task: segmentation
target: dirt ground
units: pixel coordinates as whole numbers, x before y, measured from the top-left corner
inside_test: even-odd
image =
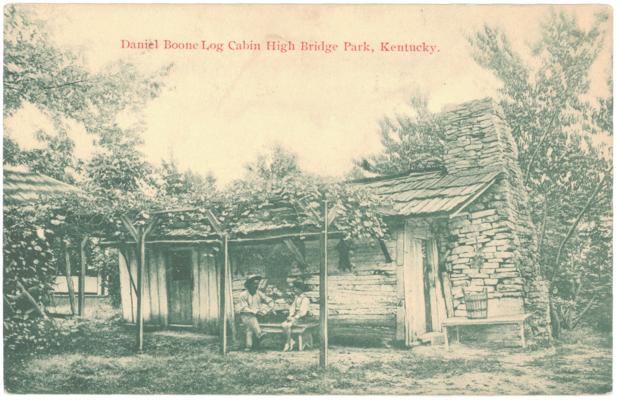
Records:
[[[319,355],[318,350],[284,353],[279,351],[280,343],[275,339],[265,343],[265,349],[255,353],[231,352],[225,357],[219,354],[216,338],[188,331],[159,331],[146,333],[145,352],[138,355],[133,351],[134,328],[110,321],[80,323],[63,349],[35,356],[5,358],[5,390],[12,393],[222,393],[299,394],[500,394],[591,394],[606,393],[612,391],[612,339],[586,330],[570,333],[550,347],[525,349],[473,344],[454,344],[448,352],[441,346],[420,346],[412,349],[333,347],[329,350],[330,367],[324,372],[317,367]]]

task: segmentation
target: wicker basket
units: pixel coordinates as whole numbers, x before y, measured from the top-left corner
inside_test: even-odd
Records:
[[[468,293],[464,291],[464,297],[466,306],[467,318],[472,319],[482,319],[487,318],[488,302],[487,289],[486,291],[486,287],[482,292],[478,293]]]

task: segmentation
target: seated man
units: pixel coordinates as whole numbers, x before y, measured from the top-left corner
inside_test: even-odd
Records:
[[[292,327],[298,323],[307,322],[313,320],[310,310],[310,300],[306,294],[309,289],[307,285],[300,281],[295,281],[293,284],[293,290],[295,298],[290,307],[289,311],[289,315],[286,321],[281,324],[286,335],[286,342],[283,351],[293,350],[295,342],[292,338]]]
[[[246,336],[245,351],[250,351],[253,346],[252,336],[255,335],[256,338],[255,347],[259,346],[259,342],[265,333],[262,332],[257,317],[265,315],[271,311],[273,306],[273,301],[258,289],[261,276],[253,276],[246,279],[244,285],[246,290],[241,293],[238,299],[238,307],[237,312],[239,313],[240,319],[246,328]]]

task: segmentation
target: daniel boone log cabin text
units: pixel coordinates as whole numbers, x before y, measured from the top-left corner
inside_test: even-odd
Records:
[[[203,40],[195,41],[178,41],[166,39],[159,39],[136,41],[122,39],[120,44],[122,49],[147,50],[183,50],[216,52],[235,51],[262,51],[283,53],[294,52],[309,52],[330,54],[338,51],[351,52],[372,52],[418,53],[431,55],[440,51],[437,45],[423,41],[396,42],[388,41],[382,41],[375,43],[370,43],[366,41],[359,41],[355,42],[349,41],[338,42],[318,41],[291,41],[275,40],[260,42],[249,40],[231,40],[224,42],[219,42]]]

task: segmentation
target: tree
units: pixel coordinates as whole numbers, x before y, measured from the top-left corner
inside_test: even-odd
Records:
[[[565,320],[563,315],[589,312],[588,304],[606,301],[608,291],[580,291],[582,282],[589,290],[591,277],[599,272],[607,275],[611,261],[611,252],[598,252],[603,246],[590,240],[602,240],[605,236],[598,231],[606,219],[611,217],[611,191],[612,161],[598,139],[598,135],[612,135],[612,98],[601,99],[594,105],[588,98],[590,80],[589,71],[604,44],[606,14],[599,14],[589,29],[580,28],[574,16],[563,13],[551,12],[541,26],[541,37],[531,48],[532,63],[527,64],[512,48],[506,35],[498,29],[487,26],[469,39],[475,60],[493,73],[502,82],[500,103],[519,149],[519,162],[524,174],[524,182],[530,195],[530,207],[539,238],[539,257],[542,270],[550,281],[555,327]],[[595,249],[593,264],[590,259],[591,248]]]
[[[189,170],[181,173],[173,157],[168,161],[162,159],[161,167],[156,169],[157,189],[159,195],[171,198],[175,201],[192,197],[202,198],[213,197],[216,192],[216,180],[213,175],[209,174],[204,177]]]
[[[128,141],[114,142],[109,144],[105,144],[95,153],[90,161],[86,164],[85,169],[86,176],[90,185],[98,187],[105,190],[124,192],[136,192],[148,182],[152,168],[145,160],[144,155],[135,148],[137,142],[129,140]],[[117,136],[122,137],[122,131],[118,129]]]
[[[71,121],[76,122],[101,143],[113,141],[112,135],[122,136],[124,132],[119,132],[116,121],[119,114],[126,111],[139,117],[140,111],[147,102],[160,94],[163,87],[162,80],[170,70],[171,65],[164,66],[152,74],[144,75],[133,65],[122,61],[115,62],[94,73],[88,71],[80,62],[80,54],[59,48],[53,44],[46,23],[36,19],[26,6],[10,5],[5,8],[4,56],[4,117],[9,118],[29,102],[50,119],[53,132],[39,132],[37,140],[48,145],[39,150],[11,149],[23,154],[19,157],[12,157],[9,161],[26,163],[39,172],[62,179],[66,179],[63,169],[71,168],[78,169],[83,165],[73,154],[73,144],[67,132]],[[129,130],[138,132],[143,128],[143,122],[138,118]]]
[[[6,137],[4,141],[5,145],[5,159],[3,163],[13,165],[24,164],[29,166],[33,172],[41,173],[59,180],[70,183],[75,183],[74,177],[69,172],[73,171],[79,168],[80,162],[74,155],[74,142],[64,133],[54,136],[50,135],[40,129],[35,135],[36,139],[45,145],[41,148],[37,148],[25,151],[21,149],[15,141]]]
[[[266,154],[260,154],[254,162],[249,163],[245,166],[247,173],[245,180],[258,179],[268,181],[279,179],[289,176],[297,175],[301,173],[297,159],[297,155],[291,152],[280,145],[275,145]]]
[[[163,87],[162,80],[172,66],[166,66],[146,76],[133,65],[120,61],[108,65],[97,72],[89,72],[80,61],[80,54],[55,46],[44,21],[37,21],[27,6],[10,5],[5,8],[3,83],[4,87],[4,118],[9,118],[26,105],[31,104],[51,120],[51,128],[35,135],[41,146],[35,149],[21,149],[14,140],[4,137],[5,163],[29,165],[32,170],[68,182],[73,182],[72,170],[82,173],[85,179],[75,182],[86,190],[79,194],[63,193],[56,199],[46,199],[43,203],[25,207],[4,207],[4,267],[5,343],[13,348],[36,348],[50,337],[45,331],[47,324],[35,304],[43,302],[50,291],[56,272],[58,243],[78,243],[86,235],[94,233],[111,237],[121,237],[121,223],[117,215],[147,207],[156,200],[148,187],[151,180],[151,168],[137,148],[141,143],[141,132],[144,127],[140,111],[147,102],[159,95]],[[87,162],[74,153],[74,143],[69,134],[69,125],[80,124],[93,139],[95,149],[93,158]],[[128,128],[121,128],[117,123],[119,115],[125,111],[137,118]],[[108,266],[110,254],[99,253],[96,265]]]
[[[362,177],[357,173],[361,171],[382,175],[404,173],[413,170],[443,167],[443,157],[445,149],[444,123],[440,116],[429,111],[428,106],[428,96],[417,94],[411,97],[410,104],[413,114],[408,116],[398,115],[394,118],[386,117],[380,122],[380,134],[383,152],[355,162],[356,168],[351,174],[357,178]]]

